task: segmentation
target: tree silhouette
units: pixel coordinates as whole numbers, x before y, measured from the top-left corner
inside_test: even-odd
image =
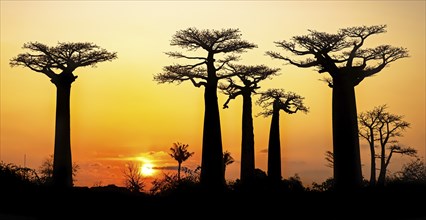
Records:
[[[204,99],[205,109],[203,131],[202,156],[200,181],[204,188],[212,190],[223,190],[225,182],[223,172],[223,154],[219,111],[217,97],[217,88],[219,79],[230,78],[232,74],[224,72],[223,67],[230,62],[238,59],[237,54],[256,47],[256,45],[240,39],[241,35],[239,29],[205,30],[199,30],[195,28],[190,28],[178,31],[172,38],[171,43],[172,46],[178,46],[189,51],[194,51],[200,49],[208,53],[205,57],[200,55],[188,56],[178,52],[168,52],[167,55],[174,58],[182,58],[190,61],[197,60],[195,64],[176,64],[163,67],[163,72],[154,76],[154,80],[160,83],[180,83],[184,81],[190,81],[196,87],[204,86]],[[231,54],[220,58],[215,58],[215,56],[220,54]]]
[[[240,179],[243,184],[252,181],[254,177],[255,165],[254,138],[254,133],[252,111],[252,100],[251,95],[256,92],[256,90],[260,88],[258,84],[259,82],[277,74],[279,69],[272,69],[262,65],[255,66],[233,65],[227,65],[231,73],[236,74],[236,79],[228,78],[228,84],[222,84],[218,87],[228,96],[228,98],[223,107],[228,109],[228,103],[233,99],[241,95],[243,98],[242,123],[241,161]]]
[[[52,47],[36,42],[30,42],[23,45],[23,49],[28,49],[30,52],[20,54],[10,60],[11,67],[18,66],[22,66],[27,67],[32,70],[43,74],[50,78],[50,80],[57,88],[55,136],[53,171],[53,182],[54,186],[63,188],[72,186],[72,164],[70,138],[70,95],[71,85],[77,77],[73,74],[74,70],[80,67],[90,66],[95,67],[98,62],[110,61],[117,58],[116,53],[109,52],[92,43],[60,43],[56,46]]]
[[[371,161],[370,172],[370,183],[369,181],[370,186],[376,186],[376,164],[375,159],[378,157],[375,152],[375,141],[377,138],[376,130],[379,123],[379,117],[383,114],[385,109],[386,109],[386,105],[382,105],[375,108],[371,111],[364,112],[360,113],[358,117],[359,123],[359,136],[362,137],[368,141],[370,149],[370,157]]]
[[[124,177],[124,181],[126,188],[133,192],[138,192],[142,191],[145,185],[143,177],[141,173],[141,165],[138,163],[133,162],[130,162],[126,163],[125,168],[123,172]]]
[[[187,149],[189,145],[187,144],[182,144],[178,142],[176,143],[174,143],[172,148],[170,148],[171,153],[169,153],[170,156],[175,159],[178,163],[178,180],[180,180],[180,178],[181,164],[194,154],[194,152],[189,152]]]
[[[398,180],[407,183],[417,183],[426,184],[426,165],[420,158],[416,157],[416,159],[411,161],[408,163],[403,165],[401,171],[397,172],[395,175],[395,180]]]
[[[226,167],[231,164],[234,163],[235,160],[234,159],[231,155],[232,154],[228,151],[225,151],[223,154],[223,164],[224,162],[223,170],[224,176],[226,172]]]
[[[411,126],[409,123],[403,120],[403,116],[392,114],[386,111],[387,107],[385,104],[380,106],[376,107],[371,111],[362,112],[359,116],[360,122],[360,129],[359,134],[369,142],[370,146],[373,150],[371,153],[372,166],[374,166],[374,175],[371,176],[370,185],[374,185],[376,183],[375,178],[375,159],[380,158],[380,172],[377,181],[377,185],[383,186],[385,182],[387,168],[394,153],[396,153],[404,155],[413,156],[418,152],[414,149],[409,147],[403,147],[397,143],[399,142],[393,138],[402,136],[402,131],[404,131]],[[374,149],[376,139],[380,145],[380,154],[376,156]],[[386,145],[393,142],[393,145],[389,146],[387,150],[390,150],[389,154],[386,153]]]
[[[308,35],[295,36],[289,41],[274,42],[277,46],[298,56],[312,56],[302,61],[295,60],[276,52],[267,51],[267,54],[273,58],[280,59],[301,68],[317,67],[319,73],[328,72],[331,78],[324,79],[332,89],[333,152],[335,156],[334,167],[334,175],[337,190],[353,190],[361,187],[362,181],[362,177],[359,144],[355,92],[354,88],[367,77],[373,76],[379,72],[390,63],[402,58],[408,57],[408,52],[406,48],[396,47],[388,45],[381,45],[374,48],[361,49],[365,41],[368,37],[386,32],[386,25],[376,25],[372,26],[364,26],[352,27],[341,29],[336,34],[332,34],[310,30]]]
[[[40,176],[40,182],[43,184],[51,185],[53,182],[53,155],[49,155],[49,157],[45,158],[39,168],[39,174],[40,172],[39,178]],[[77,180],[75,178],[80,167],[77,163],[73,162],[72,167],[72,169],[73,183]]]
[[[327,162],[326,166],[332,168],[333,168],[334,164],[334,156],[333,152],[329,151],[326,151],[325,154],[325,159]]]
[[[265,92],[262,92],[260,97],[257,102],[264,110],[264,111],[259,114],[265,117],[272,115],[270,130],[268,150],[268,171],[267,169],[268,176],[271,181],[271,183],[276,184],[282,179],[281,172],[281,153],[279,121],[279,113],[282,109],[285,113],[292,114],[298,111],[308,113],[308,108],[304,106],[303,101],[304,98],[292,92],[286,92],[282,89],[269,89]],[[269,107],[272,106],[272,109]]]

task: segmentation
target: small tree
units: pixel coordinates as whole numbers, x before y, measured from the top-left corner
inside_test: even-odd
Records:
[[[170,148],[171,153],[169,153],[170,156],[175,159],[178,163],[178,180],[180,180],[181,164],[194,154],[194,152],[189,152],[187,149],[189,145],[187,144],[182,144],[178,142],[176,143],[174,143],[172,148]]]
[[[282,89],[270,89],[265,92],[261,92],[261,96],[257,102],[264,110],[264,111],[259,114],[265,117],[272,115],[269,139],[268,152],[268,176],[273,183],[278,183],[282,180],[281,169],[281,153],[279,121],[279,113],[281,109],[286,113],[291,114],[295,113],[299,111],[306,113],[308,112],[308,108],[302,103],[304,98],[292,92],[286,92]]]
[[[144,178],[143,177],[140,170],[142,166],[138,163],[134,162],[129,162],[125,164],[125,169],[123,170],[124,180],[125,187],[131,191],[132,192],[141,192],[145,186]]]
[[[392,114],[386,111],[387,107],[385,104],[374,108],[372,111],[368,111],[360,114],[360,129],[359,134],[369,142],[371,154],[371,160],[375,161],[376,157],[380,159],[380,172],[376,183],[381,186],[385,185],[385,180],[388,166],[393,155],[393,154],[397,153],[402,155],[415,156],[417,151],[415,149],[408,147],[404,147],[398,144],[396,139],[394,138],[402,136],[402,132],[410,127],[410,123],[403,120],[403,116]],[[374,149],[374,141],[378,140],[380,147],[380,154],[376,156]],[[372,169],[373,174],[370,180],[370,185],[374,185],[375,181],[372,177],[375,177],[375,170]],[[372,162],[372,166],[375,168],[375,162]],[[388,147],[386,147],[389,143],[394,144]],[[387,154],[386,150],[391,151]]]
[[[370,183],[369,181],[370,186],[374,186],[376,183],[376,163],[375,161],[377,157],[381,158],[375,154],[375,142],[377,139],[377,126],[379,126],[379,119],[384,112],[387,107],[385,104],[381,106],[375,107],[372,111],[368,111],[360,113],[358,117],[359,123],[359,136],[363,138],[368,141],[370,149],[370,157],[371,161],[370,172],[371,172],[370,177]]]
[[[42,184],[51,185],[53,182],[53,155],[49,155],[46,159],[44,159],[40,167],[39,166],[40,180]],[[77,163],[73,162],[72,170],[73,182],[78,181],[75,178],[80,167]]]
[[[395,179],[406,183],[417,183],[426,184],[426,166],[424,162],[419,158],[417,158],[406,164],[404,164],[401,170],[395,174]]]
[[[72,163],[70,137],[70,98],[71,84],[78,78],[74,74],[76,68],[90,66],[95,67],[97,63],[101,62],[110,61],[117,58],[116,53],[107,51],[92,43],[60,43],[54,47],[50,47],[41,43],[35,42],[24,43],[23,49],[27,49],[33,53],[22,53],[10,60],[11,67],[18,66],[26,67],[34,71],[46,75],[57,88],[55,136],[53,168],[53,172],[52,176],[54,185],[61,188],[71,187],[73,183],[72,178]]]
[[[224,165],[223,167],[224,171],[224,176],[226,172],[226,167],[231,164],[234,163],[234,158],[232,157],[230,152],[229,151],[225,151],[223,155],[223,159]]]

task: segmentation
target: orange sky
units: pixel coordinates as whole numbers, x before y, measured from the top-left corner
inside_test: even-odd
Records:
[[[1,120],[0,159],[5,162],[23,165],[26,155],[26,165],[37,169],[44,158],[53,153],[56,87],[45,76],[25,68],[10,68],[9,59],[24,51],[20,48],[25,42],[36,41],[53,46],[58,42],[92,42],[108,50],[117,52],[118,58],[112,62],[100,63],[97,68],[81,68],[73,72],[80,77],[73,84],[71,94],[71,139],[73,159],[81,168],[77,176],[77,185],[110,184],[122,185],[124,163],[130,160],[151,161],[155,167],[168,167],[177,165],[167,153],[174,142],[186,143],[196,154],[182,165],[194,168],[200,164],[203,115],[203,90],[193,87],[189,82],[180,85],[158,84],[153,81],[153,75],[160,72],[163,66],[179,62],[167,57],[164,52],[181,50],[169,45],[172,36],[176,31],[190,27],[219,29],[224,28],[240,28],[243,39],[256,43],[259,47],[244,54],[239,64],[264,65],[274,68],[281,68],[281,75],[261,83],[262,89],[283,88],[297,93],[305,97],[305,104],[310,107],[310,114],[281,115],[282,170],[284,179],[298,173],[304,184],[309,185],[313,180],[319,182],[332,175],[331,169],[325,166],[324,151],[332,149],[331,122],[331,89],[317,79],[323,78],[313,69],[300,69],[263,55],[268,50],[284,52],[274,46],[274,41],[287,40],[296,35],[306,34],[308,29],[334,33],[340,28],[352,26],[388,24],[387,33],[368,38],[366,46],[389,44],[408,48],[411,57],[396,61],[377,75],[364,81],[356,87],[358,112],[369,110],[378,105],[387,104],[390,112],[404,116],[412,125],[400,142],[417,149],[420,156],[425,156],[425,19],[425,1],[293,1],[162,1],[158,2],[142,1],[5,1],[1,0]],[[230,103],[230,109],[220,110],[224,151],[229,150],[237,161],[227,168],[227,178],[233,180],[239,176],[241,129],[241,107],[243,101],[239,98]],[[270,118],[256,117],[254,121],[255,133],[256,167],[266,171],[267,162],[266,154],[262,152],[267,148]],[[364,176],[369,177],[368,145],[362,140],[361,145]],[[391,164],[391,171],[398,170],[407,158],[396,155]],[[223,104],[227,97],[219,94],[219,105]],[[256,105],[253,110],[254,115],[262,110]],[[170,171],[157,169],[157,174]]]

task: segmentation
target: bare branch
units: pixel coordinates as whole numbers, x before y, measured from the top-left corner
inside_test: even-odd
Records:
[[[304,61],[295,61],[290,59],[290,58],[282,56],[280,53],[269,51],[268,52],[267,50],[266,55],[273,57],[272,58],[285,60],[286,61],[293,65],[298,66],[296,67],[306,68],[318,66],[320,64],[319,62],[309,58]]]
[[[182,53],[178,52],[166,52],[165,55],[166,53],[169,57],[178,58],[193,59],[194,59],[207,60],[205,57],[194,57],[183,55]]]
[[[154,76],[154,80],[158,82],[159,83],[178,83],[178,84],[184,81],[189,80],[193,83],[193,85],[197,87],[204,86],[206,85],[207,78],[206,74],[206,70],[203,68],[191,68],[186,66],[176,65],[171,65],[163,68],[164,72],[157,74]]]

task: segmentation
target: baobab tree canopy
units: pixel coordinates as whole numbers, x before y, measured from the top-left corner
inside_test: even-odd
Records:
[[[78,67],[90,66],[95,67],[98,62],[110,61],[117,58],[116,52],[109,52],[92,43],[60,43],[56,46],[50,47],[44,44],[37,42],[30,42],[23,45],[23,49],[27,49],[34,53],[23,53],[14,58],[10,62],[11,66],[24,66],[29,68],[34,71],[42,73],[46,75],[51,79],[55,79],[57,74],[61,74],[54,71],[55,70],[72,73]]]
[[[375,25],[373,26],[364,26],[352,27],[341,29],[335,34],[330,34],[313,30],[309,30],[309,35],[296,36],[292,37],[290,41],[279,41],[275,42],[276,46],[288,51],[297,56],[312,56],[303,60],[299,60],[293,59],[276,52],[268,51],[267,54],[271,57],[284,60],[295,66],[303,68],[317,67],[319,73],[328,72],[332,78],[342,75],[349,75],[354,86],[358,85],[362,80],[379,72],[390,63],[402,58],[408,57],[408,49],[401,47],[396,47],[388,45],[380,45],[374,48],[361,49],[368,37],[386,32],[386,25]],[[333,81],[329,81],[331,87]]]
[[[202,49],[208,52],[208,56],[189,56],[185,55],[180,52],[167,52],[166,54],[173,58],[181,58],[189,60],[197,60],[197,63],[185,65],[176,64],[167,66],[163,68],[164,72],[154,76],[154,80],[160,83],[179,83],[183,81],[189,80],[197,87],[208,85],[207,84],[209,69],[215,72],[215,78],[226,78],[230,75],[219,71],[227,64],[233,61],[238,61],[238,56],[234,55],[256,47],[256,45],[240,39],[241,35],[239,29],[233,29],[211,30],[207,29],[203,30],[199,30],[195,28],[189,28],[187,29],[178,31],[172,38],[170,45],[173,46],[178,46],[189,51],[194,51],[198,49]],[[221,53],[225,54],[230,53],[232,54],[217,60],[213,59],[214,54],[218,54]],[[205,66],[208,65],[215,65],[213,66]]]

